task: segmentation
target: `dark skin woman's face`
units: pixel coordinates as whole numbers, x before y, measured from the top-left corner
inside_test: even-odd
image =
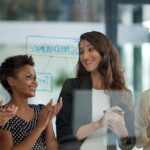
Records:
[[[13,79],[14,88],[12,90],[14,95],[15,94],[19,96],[28,98],[31,97],[35,96],[35,91],[37,86],[36,75],[35,71],[33,67],[29,65],[25,65],[25,67],[24,65],[16,75],[16,78]]]

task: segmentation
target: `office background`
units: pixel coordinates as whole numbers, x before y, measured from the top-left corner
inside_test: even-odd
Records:
[[[149,88],[150,88],[150,16],[149,12],[150,8],[150,0],[77,0],[7,0],[0,0],[0,61],[1,62],[8,56],[28,53],[29,44],[31,41],[29,36],[39,37],[38,42],[42,36],[49,41],[55,41],[56,38],[60,39],[61,38],[67,42],[65,39],[70,39],[71,43],[76,47],[75,39],[79,38],[80,34],[87,31],[96,30],[100,31],[108,35],[118,49],[120,54],[120,61],[125,73],[126,82],[129,89],[133,91],[135,98],[135,104],[138,102],[141,92]],[[39,75],[39,81],[45,81],[42,83],[48,82],[48,85],[41,85],[41,90],[38,90],[36,100],[30,100],[34,103],[47,103],[50,97],[54,97],[56,101],[63,82],[68,77],[74,77],[75,75],[77,56],[65,57],[46,55],[34,55],[36,65],[35,67]],[[1,86],[0,96],[7,102],[9,96],[5,90],[4,91]],[[48,76],[43,80],[43,74]]]

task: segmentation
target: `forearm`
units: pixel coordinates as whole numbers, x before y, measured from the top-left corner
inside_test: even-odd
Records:
[[[76,136],[78,140],[82,140],[90,135],[98,129],[103,127],[102,124],[102,119],[99,120],[95,122],[90,123],[82,126],[78,129]]]
[[[50,123],[48,123],[46,130],[46,146],[47,150],[57,150],[58,149],[58,145],[55,137],[52,125],[51,121]]]

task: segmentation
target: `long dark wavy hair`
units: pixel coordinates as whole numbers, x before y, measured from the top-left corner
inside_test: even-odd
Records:
[[[87,32],[81,35],[78,47],[80,47],[80,42],[83,40],[85,40],[89,42],[97,51],[101,56],[101,60],[99,66],[98,65],[98,70],[100,74],[103,78],[103,85],[104,89],[114,89],[118,90],[122,89],[126,89],[125,80],[123,75],[123,71],[120,65],[119,60],[119,55],[117,50],[114,46],[109,38],[103,34],[99,32],[95,31],[90,31],[92,32]],[[80,61],[80,58],[79,58],[77,66],[77,77],[81,79],[87,76],[90,76],[90,73],[85,70],[87,69],[85,69]]]

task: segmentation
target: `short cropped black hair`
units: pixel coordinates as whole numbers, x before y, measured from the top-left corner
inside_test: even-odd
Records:
[[[2,63],[0,67],[0,81],[3,87],[7,90],[10,95],[12,95],[12,91],[9,84],[8,83],[7,79],[9,78],[7,77],[15,77],[17,71],[21,69],[23,66],[27,65],[34,66],[34,62],[32,56],[24,55],[15,55],[17,56],[12,56],[5,59]]]

